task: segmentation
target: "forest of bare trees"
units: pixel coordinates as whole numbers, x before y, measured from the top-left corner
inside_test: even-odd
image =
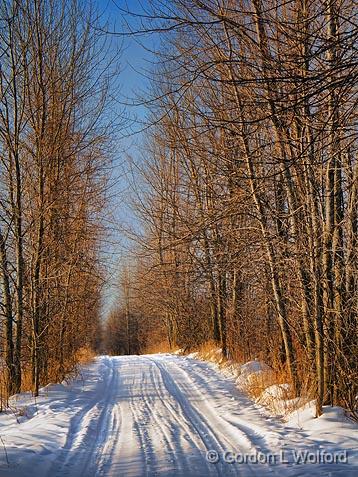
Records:
[[[121,290],[131,290],[131,314],[122,303],[116,315],[121,327],[122,353],[131,352],[127,342],[135,338],[141,352],[151,343],[166,340],[170,346],[191,349],[212,339],[230,359],[242,361],[259,357],[276,369],[283,369],[292,385],[294,395],[309,393],[317,399],[317,415],[321,414],[322,404],[339,404],[354,411],[358,389],[358,218],[358,176],[356,122],[357,116],[357,26],[355,5],[351,0],[291,0],[284,2],[273,0],[176,0],[165,2],[153,0],[136,33],[153,32],[160,37],[156,66],[153,71],[149,123],[142,159],[137,165],[135,209],[143,230],[137,241],[131,266]],[[136,322],[128,328],[128,318],[133,315]]]
[[[130,234],[135,241],[120,274],[120,299],[103,328],[101,321],[102,289],[106,271],[101,258],[113,137],[112,126],[122,120],[119,113],[114,120],[108,110],[110,91],[117,78],[118,51],[107,46],[111,33],[100,26],[93,2],[78,0],[0,0],[0,409],[10,395],[30,389],[36,397],[41,385],[62,380],[74,370],[82,352],[97,349],[102,335],[102,348],[113,354],[135,354],[160,349],[192,350],[209,341],[221,348],[224,357],[240,362],[261,358],[291,383],[292,397],[304,394],[316,399],[318,416],[325,404],[338,404],[357,413],[358,385],[358,206],[357,117],[357,14],[353,0],[147,0],[139,14],[118,7],[118,16],[129,29],[120,33],[142,44],[150,56],[150,91],[135,101],[147,110],[147,124],[141,125],[142,155],[130,160],[133,183],[132,206],[138,231]],[[158,41],[145,43],[152,34]]]
[[[37,396],[40,385],[60,381],[74,369],[81,349],[94,347],[98,338],[100,302],[103,272],[99,256],[99,245],[101,237],[101,210],[105,196],[107,158],[106,151],[106,127],[102,119],[107,99],[108,79],[102,70],[103,52],[98,53],[102,46],[93,27],[95,18],[84,2],[73,0],[1,0],[0,9],[0,260],[1,267],[0,364],[0,401],[21,390],[31,390]]]

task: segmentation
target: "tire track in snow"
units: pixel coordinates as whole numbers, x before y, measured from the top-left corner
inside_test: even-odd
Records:
[[[155,477],[157,470],[155,462],[155,451],[152,440],[150,437],[148,430],[148,427],[150,423],[150,418],[147,413],[143,413],[143,407],[137,397],[131,396],[130,401],[129,408],[132,414],[133,418],[133,424],[134,430],[139,440],[140,445],[140,449],[142,454],[145,467],[145,475]]]
[[[146,358],[153,362],[161,372],[163,381],[167,389],[168,393],[172,395],[174,399],[177,403],[185,419],[191,423],[192,427],[200,438],[204,445],[206,451],[211,450],[215,450],[221,455],[228,450],[232,450],[228,447],[229,441],[221,436],[211,427],[209,423],[204,417],[191,403],[186,396],[180,389],[168,371],[158,359],[158,361],[150,358]],[[207,473],[204,475],[209,475],[213,472],[217,475],[226,477],[232,475],[236,476],[237,472],[231,467],[220,460],[216,465],[206,462]]]
[[[182,373],[188,383],[189,388],[195,387],[202,396],[208,416],[212,418],[216,423],[216,428],[219,429],[223,426],[225,426],[225,431],[231,439],[231,443],[235,442],[239,433],[242,439],[246,451],[253,451],[265,453],[269,453],[273,451],[268,445],[267,439],[259,427],[248,423],[244,424],[238,420],[234,421],[229,419],[225,419],[222,415],[218,413],[216,408],[209,405],[209,402],[205,398],[204,393],[202,393],[200,384],[207,384],[204,378],[193,370],[192,367],[190,374],[182,367],[176,363],[172,365]],[[230,426],[232,432],[228,432],[227,426]],[[203,414],[199,411],[198,411],[201,415]]]
[[[99,428],[98,435],[101,439],[97,439],[98,445],[94,454],[94,458],[91,465],[92,475],[105,475],[107,471],[110,467],[115,449],[116,442],[121,431],[122,423],[122,417],[120,405],[116,402],[117,396],[119,371],[115,364],[119,362],[113,358],[111,359],[112,375],[109,385],[107,405],[103,408],[101,417],[104,416],[99,422]]]
[[[179,452],[186,452],[180,443],[180,437],[184,440],[186,444],[192,444],[203,462],[204,466],[207,466],[207,463],[203,456],[202,443],[201,437],[198,433],[194,432],[191,423],[187,421],[187,420],[181,412],[178,413],[178,408],[172,404],[173,396],[168,391],[163,380],[162,373],[156,363],[151,360],[150,359],[152,368],[156,370],[156,376],[159,377],[159,382],[157,379],[157,387],[160,392],[158,395],[164,408],[168,411],[170,415],[168,420],[172,425],[172,435],[177,447],[179,446]],[[184,458],[183,468],[189,472],[190,467]],[[182,432],[178,437],[178,431]],[[173,428],[173,424],[175,424],[174,430]]]
[[[158,389],[162,388],[168,396],[163,396],[162,392],[158,394],[162,404],[170,414],[170,418],[177,424],[176,430],[182,429],[182,437],[186,442],[194,445],[201,462],[201,468],[206,468],[206,475],[211,475],[213,474],[218,475],[215,467],[207,462],[205,455],[207,448],[204,443],[205,450],[203,452],[203,438],[201,434],[197,429],[193,428],[193,423],[189,421],[179,406],[176,398],[168,389],[164,381],[161,368],[154,359],[146,357],[146,358],[157,371],[157,373],[160,378],[160,382],[158,382]],[[185,458],[182,463],[182,467],[185,471],[184,475],[189,475],[192,469]],[[179,443],[177,435],[172,435],[176,442],[177,448]],[[180,450],[184,453],[184,449],[180,449],[179,450],[179,454]]]
[[[156,363],[146,357],[146,363],[150,365],[149,371],[156,391],[156,396],[159,400],[162,407],[160,416],[157,420],[161,419],[163,423],[169,430],[170,436],[167,440],[174,442],[170,446],[173,457],[176,464],[176,468],[180,475],[190,475],[193,465],[189,463],[188,458],[186,454],[187,450],[182,445],[181,440],[185,440],[185,444],[191,443],[194,447],[189,451],[196,451],[196,456],[194,455],[191,460],[199,457],[201,462],[201,466],[207,467],[207,462],[203,457],[203,453],[200,446],[201,438],[194,433],[191,426],[184,417],[176,412],[171,404],[172,395],[169,394],[163,381],[162,375]],[[167,411],[170,415],[165,415]],[[210,475],[209,470],[206,475]]]
[[[168,423],[171,424],[171,420],[167,416],[163,415],[163,399],[161,395],[161,391],[155,376],[152,370],[153,367],[151,363],[148,370],[148,361],[142,358],[136,358],[138,365],[144,364],[145,373],[140,377],[139,392],[141,399],[134,397],[131,399],[130,408],[133,415],[133,423],[136,434],[139,439],[145,462],[146,474],[151,477],[161,474],[160,468],[165,460],[168,474],[175,472],[179,475],[188,475],[189,468],[186,461],[179,458],[182,454],[181,449],[177,445],[177,441],[174,436],[168,428]],[[160,444],[160,456],[163,458],[158,463],[158,444]]]
[[[101,459],[101,451],[104,447],[108,437],[106,426],[112,414],[110,403],[116,388],[115,384],[118,371],[114,366],[114,360],[107,357],[103,364],[106,368],[105,376],[102,382],[98,384],[89,405],[85,407],[74,416],[71,421],[67,439],[57,458],[54,462],[48,476],[84,476],[96,474],[97,461]],[[101,395],[105,397],[100,398]]]
[[[223,394],[224,388],[221,392],[210,390],[211,383],[194,371],[191,365],[189,374],[185,366],[181,366],[176,362],[183,363],[174,356],[166,357],[164,363],[161,363],[161,358],[159,355],[154,361],[168,376],[175,383],[174,377],[179,373],[184,379],[177,380],[183,387],[183,394],[190,394],[194,388],[201,398],[192,401],[192,406],[195,411],[200,422],[204,423],[216,437],[221,447],[211,447],[221,454],[226,451],[243,452],[252,455],[256,453],[269,454],[279,454],[278,450],[274,451],[268,444],[265,436],[262,431],[258,426],[248,422],[244,424],[240,421],[225,418],[221,415],[220,410],[210,404],[210,397]],[[251,475],[260,475],[264,470],[268,470],[268,464],[260,464],[260,472],[257,474],[257,464],[245,464],[245,473],[250,473]],[[225,473],[219,473],[219,475],[229,475],[230,464],[225,464]],[[279,475],[278,470],[270,466],[269,471],[271,475]],[[201,409],[194,403],[199,401],[201,404]],[[201,370],[204,371],[207,369],[204,364]],[[263,422],[267,422],[264,416],[262,416]],[[268,435],[272,436],[272,432],[268,431]],[[212,379],[211,374],[208,378]],[[225,433],[221,429],[225,429]]]
[[[286,445],[288,428],[282,425],[278,419],[273,420],[258,406],[246,396],[240,395],[238,403],[245,408],[244,415],[240,417],[239,412],[239,408],[236,413],[232,408],[228,409],[227,417],[223,416],[221,411],[217,407],[210,404],[205,398],[208,392],[207,388],[212,378],[212,370],[208,364],[202,362],[192,365],[189,373],[184,365],[186,360],[180,360],[176,357],[172,356],[170,360],[165,362],[171,363],[185,375],[190,388],[194,387],[202,394],[208,414],[216,421],[216,426],[219,430],[223,425],[232,442],[238,445],[237,438],[238,432],[246,445],[245,453],[258,453],[279,455],[281,450]],[[216,388],[212,394],[214,396],[220,395],[229,389],[231,399],[228,403],[237,402],[234,396],[238,394],[239,392],[234,383],[229,384],[229,388],[226,388],[229,382],[223,377],[219,377],[219,383],[215,383]],[[276,468],[270,467],[270,473],[276,475],[280,475]],[[249,417],[250,413],[254,414],[254,423]],[[196,371],[196,367],[200,369],[200,372]],[[258,416],[259,420],[260,425],[258,425]]]
[[[268,428],[264,435],[262,431],[262,427],[259,426],[239,418],[235,415],[235,420],[226,418],[217,412],[217,410],[214,406],[209,410],[211,415],[212,414],[226,426],[228,425],[232,427],[233,431],[237,430],[241,431],[243,438],[249,446],[249,450],[255,450],[258,452],[268,453],[273,452],[273,450],[269,443],[268,435],[271,439],[273,435],[277,433],[278,422],[275,423],[275,433],[269,430]],[[194,365],[190,369],[190,375],[183,366],[175,362],[175,367],[184,374],[191,387],[194,385],[204,398],[206,397],[200,388],[207,386],[208,383],[203,376],[196,371]],[[267,416],[261,415],[259,408],[255,408],[256,420],[257,418],[257,414],[260,414],[265,427],[267,428]],[[200,370],[205,376],[208,369],[204,364],[200,366]],[[236,393],[238,389],[233,386],[233,392]],[[249,405],[253,406],[252,401]]]

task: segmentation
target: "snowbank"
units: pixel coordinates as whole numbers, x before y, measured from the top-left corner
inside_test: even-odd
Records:
[[[303,431],[305,435],[312,441],[320,444],[320,448],[324,446],[325,452],[334,452],[338,449],[344,449],[348,458],[350,464],[358,465],[358,457],[357,453],[358,445],[358,424],[347,416],[345,410],[340,407],[324,406],[322,415],[318,418],[315,417],[315,401],[311,401],[293,412],[287,416],[287,425],[298,430],[299,432]]]
[[[310,433],[315,433],[318,431],[321,433],[330,433],[346,429],[355,429],[358,431],[358,426],[356,422],[349,418],[344,409],[338,406],[323,406],[323,414],[318,418],[315,417],[315,401],[313,400],[291,413],[287,417],[287,422],[290,426],[304,429]],[[358,444],[358,433],[357,434],[357,446]]]
[[[305,398],[290,398],[292,391],[290,384],[285,383],[283,384],[278,384],[272,385],[266,388],[256,400],[256,402],[264,406],[270,410],[273,414],[278,415],[285,417],[300,406],[305,403]]]
[[[255,360],[254,361],[250,361],[240,366],[239,370],[240,370],[239,376],[236,380],[236,384],[242,389],[250,391],[250,388],[255,387],[266,387],[272,384],[273,378],[274,373],[272,368],[271,368],[263,362]]]
[[[197,359],[207,361],[213,363],[218,366],[223,374],[228,377],[235,380],[237,387],[251,395],[254,388],[264,389],[273,384],[274,376],[274,370],[264,362],[257,360],[252,360],[244,364],[240,364],[231,360],[225,360],[222,355],[222,350],[219,348],[215,348],[204,352],[194,352],[187,355],[187,358],[192,359]]]

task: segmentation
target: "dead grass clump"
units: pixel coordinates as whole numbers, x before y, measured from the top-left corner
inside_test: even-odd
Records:
[[[207,361],[214,362],[221,365],[227,360],[222,356],[222,351],[217,345],[214,341],[210,340],[203,343],[197,347],[195,351],[197,354],[198,358]]]
[[[167,340],[165,340],[160,342],[149,345],[144,350],[145,354],[149,354],[168,353],[172,353],[179,350],[179,347],[171,348]]]
[[[25,367],[24,366],[22,370],[21,387],[21,391],[23,392],[32,391],[32,373],[30,365]]]
[[[77,352],[75,358],[76,362],[79,364],[87,364],[94,360],[96,356],[95,352],[90,348],[88,347],[81,347]]]
[[[242,386],[245,390],[251,397],[255,399],[259,398],[266,388],[275,384],[278,384],[278,380],[276,374],[274,370],[267,371],[262,371],[258,373],[254,373],[249,375]]]
[[[8,398],[9,398],[7,390],[6,374],[5,367],[0,365],[0,412],[4,411],[8,406]]]

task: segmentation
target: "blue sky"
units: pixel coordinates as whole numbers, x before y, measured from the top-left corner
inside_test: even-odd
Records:
[[[155,41],[153,36],[148,35],[137,38],[129,36],[115,36],[111,38],[114,47],[121,45],[120,66],[120,73],[118,79],[118,91],[112,101],[111,106],[112,114],[118,114],[118,119],[123,113],[123,108],[130,119],[130,126],[118,132],[115,137],[115,164],[112,174],[112,186],[110,194],[108,225],[111,229],[108,243],[103,244],[103,254],[106,265],[108,281],[103,294],[103,313],[105,317],[118,296],[117,284],[119,279],[121,264],[128,261],[128,249],[131,245],[121,228],[129,225],[136,226],[135,217],[128,203],[128,199],[131,195],[130,184],[130,173],[127,160],[128,154],[138,162],[140,155],[139,148],[144,136],[140,133],[130,134],[134,131],[140,131],[146,114],[145,106],[138,105],[138,96],[144,94],[150,83],[146,77],[146,70],[150,69],[153,56],[146,48],[152,49]],[[146,1],[130,0],[96,0],[99,10],[103,15],[104,21],[108,21],[108,29],[115,32],[125,31],[126,27],[120,9],[129,10],[140,14],[148,5]],[[135,20],[129,18],[130,25],[135,28]]]
[[[113,40],[123,45],[120,62],[121,66],[120,82],[122,89],[122,96],[132,100],[136,93],[146,88],[148,82],[145,76],[145,70],[150,68],[150,63],[153,59],[152,55],[145,48],[151,49],[155,40],[152,34],[139,37],[125,36],[113,37]],[[103,18],[108,20],[108,30],[116,32],[122,32],[127,30],[125,19],[134,30],[140,19],[131,18],[129,15],[123,15],[121,9],[130,11],[136,14],[144,13],[143,9],[148,8],[148,1],[131,0],[127,1],[123,0],[97,0],[100,12],[103,12]],[[144,114],[143,108],[137,107],[132,112],[138,115]]]

